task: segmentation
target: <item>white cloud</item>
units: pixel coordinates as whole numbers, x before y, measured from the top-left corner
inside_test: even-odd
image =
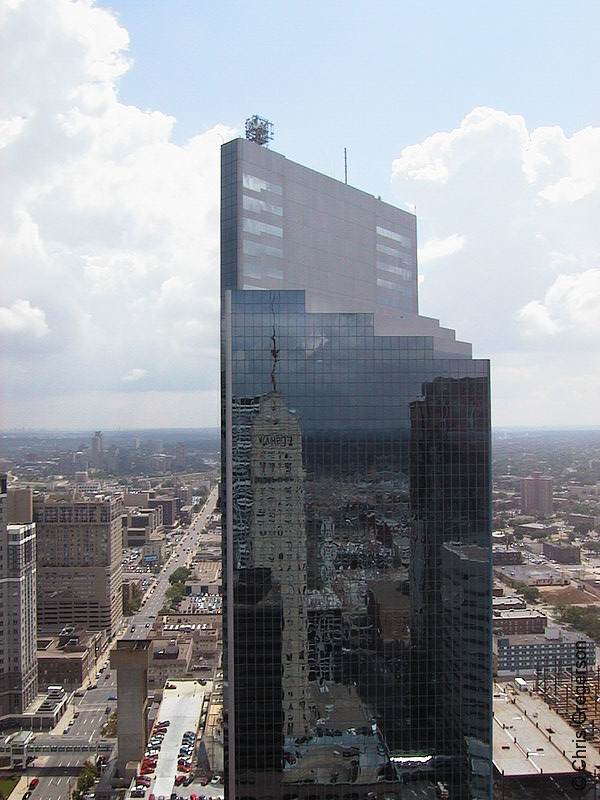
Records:
[[[7,399],[4,424],[74,424],[85,401],[99,426],[119,423],[119,412],[151,424],[217,424],[218,338],[219,145],[235,133],[221,125],[178,146],[171,140],[174,118],[120,103],[117,92],[119,78],[130,68],[127,33],[110,14],[86,0],[12,0],[1,7],[3,91],[0,95],[0,150],[3,187],[0,196],[0,244],[3,268],[0,320],[7,342],[0,363]],[[600,248],[596,234],[600,210],[600,128],[588,127],[569,136],[558,126],[528,130],[525,118],[482,106],[470,112],[455,130],[437,133],[403,150],[393,164],[392,182],[399,204],[408,200],[419,208],[421,311],[457,329],[458,338],[474,341],[476,353],[494,358],[496,418],[505,424],[531,418],[538,422],[598,422],[597,400],[585,387],[597,387]],[[572,388],[560,396],[559,382]],[[518,379],[509,369],[518,363]]]
[[[148,373],[147,369],[135,367],[134,366],[128,374],[123,376],[121,380],[127,382],[135,382],[140,380],[144,378]]]
[[[579,274],[560,275],[546,292],[543,303],[532,301],[517,311],[515,317],[517,322],[525,324],[526,333],[535,335],[552,334],[560,331],[565,334],[572,334],[582,345],[587,337],[591,337],[592,344],[597,348],[600,331],[600,269],[592,269]]]
[[[554,334],[559,331],[559,327],[556,322],[552,320],[548,308],[538,301],[532,301],[515,312],[515,319],[522,327],[523,332],[526,337],[542,337],[549,334]]]
[[[10,308],[0,307],[0,332],[7,334],[23,334],[32,336],[38,338],[45,336],[48,332],[48,327],[45,314],[43,310],[32,306],[28,300],[17,299],[13,303]]]
[[[392,185],[398,201],[417,204],[421,245],[419,256],[423,281],[420,293],[420,312],[440,319],[443,324],[455,328],[459,338],[473,341],[475,354],[502,360],[503,371],[493,370],[493,397],[502,423],[546,424],[599,423],[597,401],[581,387],[597,385],[596,373],[600,348],[600,246],[596,232],[600,215],[600,128],[588,127],[569,136],[558,126],[529,130],[523,117],[484,107],[472,110],[455,130],[438,133],[404,149],[392,166]],[[512,357],[519,363],[520,387],[513,397],[504,390],[509,378],[506,366]],[[557,398],[557,377],[579,391],[570,393],[570,415],[564,417],[565,400]],[[528,395],[538,398],[535,415],[522,398]],[[539,368],[542,363],[551,374]]]
[[[213,398],[218,383],[219,209],[220,144],[235,132],[219,125],[179,146],[170,141],[175,119],[157,111],[146,111],[118,102],[118,79],[130,68],[127,33],[111,14],[84,0],[74,3],[69,0],[22,0],[5,5],[0,13],[4,46],[1,66],[5,74],[0,109],[0,149],[4,187],[0,199],[0,240],[4,269],[0,323],[11,330],[10,366],[1,364],[10,403],[24,409],[23,398],[31,392],[33,375],[38,396],[54,397],[66,387],[77,385],[82,394],[121,395],[126,388],[154,399],[162,393],[205,391]],[[197,424],[218,418],[217,410],[196,406]],[[165,417],[158,403],[156,422]],[[28,366],[20,370],[19,359],[26,357]],[[145,363],[147,371],[128,365]]]
[[[443,239],[434,238],[419,246],[418,256],[419,264],[423,264],[455,254],[461,251],[466,242],[466,237],[458,234],[453,234]]]

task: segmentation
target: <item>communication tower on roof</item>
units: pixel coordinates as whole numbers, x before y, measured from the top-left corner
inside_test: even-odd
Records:
[[[273,124],[269,121],[256,115],[246,119],[245,126],[245,134],[247,139],[261,145],[267,145],[273,138]]]

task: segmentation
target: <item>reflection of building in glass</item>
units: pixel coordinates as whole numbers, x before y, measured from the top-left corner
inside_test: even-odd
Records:
[[[434,796],[436,781],[444,781],[455,798],[489,798],[491,664],[490,617],[489,364],[471,359],[471,348],[433,320],[418,317],[415,218],[353,188],[306,169],[252,143],[236,139],[222,149],[223,423],[223,508],[225,584],[225,641],[227,789],[230,797],[271,798],[321,796],[362,800],[385,791],[401,796],[409,779],[417,796]],[[467,652],[481,674],[468,685],[460,678]],[[472,580],[474,584],[450,606],[448,585]]]
[[[285,730],[287,736],[300,736],[307,733],[309,720],[308,684],[307,602],[306,589],[306,534],[301,439],[301,433],[297,422],[278,394],[272,393],[262,400],[259,411],[253,422],[251,432],[250,471],[253,500],[250,541],[252,566],[271,570],[271,582],[278,584],[282,604],[283,624],[281,645],[282,653],[282,684]]]
[[[229,715],[235,717],[235,760],[238,775],[255,771],[257,763],[261,765],[261,772],[281,770],[283,757],[282,652],[281,642],[283,617],[281,600],[276,586],[271,584],[271,569],[236,569],[233,597],[235,607],[233,625],[235,633],[235,667],[236,681],[234,699],[234,715],[229,708]],[[230,742],[230,753],[234,750]]]
[[[443,716],[447,741],[455,744],[458,754],[467,758],[472,771],[471,783],[474,796],[479,797],[485,796],[487,773],[488,744],[490,740],[489,702],[487,696],[489,685],[490,620],[489,615],[489,547],[470,544],[447,543],[441,547],[440,590],[442,609],[441,625],[444,631],[440,653],[440,675],[445,691],[445,712]],[[463,709],[470,709],[466,715]]]
[[[315,681],[341,681],[342,667],[342,604],[340,598],[330,588],[320,590],[314,590],[310,593],[308,601],[309,679]]]

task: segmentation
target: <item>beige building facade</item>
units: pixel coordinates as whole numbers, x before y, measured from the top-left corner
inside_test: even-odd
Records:
[[[116,633],[122,618],[122,501],[120,496],[98,496],[88,499],[74,493],[34,497],[34,513],[38,534],[38,625],[47,630],[58,630],[66,625],[82,626],[92,631],[105,630],[109,636]]]

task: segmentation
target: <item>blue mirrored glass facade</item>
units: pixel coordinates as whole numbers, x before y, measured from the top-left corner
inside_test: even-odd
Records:
[[[491,720],[490,416],[488,361],[469,358],[462,346],[416,316],[416,298],[407,312],[418,334],[382,335],[378,309],[390,307],[380,290],[381,237],[407,258],[402,262],[416,291],[416,230],[413,216],[387,206],[371,215],[373,198],[289,162],[255,145],[238,140],[223,147],[222,258],[222,358],[223,474],[222,478],[227,794],[237,798],[351,798],[355,800],[414,797],[490,798]],[[317,213],[304,231],[305,242],[295,247],[287,239],[295,211],[287,203],[287,172],[301,178],[315,206],[326,205],[322,191],[334,198],[329,210],[344,218],[344,201],[360,216],[372,236],[364,255],[368,298],[342,284],[338,302],[332,283],[320,295],[315,277],[310,291],[293,287],[294,255],[320,242],[327,252],[335,246],[318,234],[325,222]],[[256,287],[248,288],[248,267],[256,269],[256,253],[243,244],[256,229],[243,223],[248,191],[255,191],[261,214],[272,214],[259,234],[283,255],[263,251]],[[278,259],[282,279],[266,275]]]

